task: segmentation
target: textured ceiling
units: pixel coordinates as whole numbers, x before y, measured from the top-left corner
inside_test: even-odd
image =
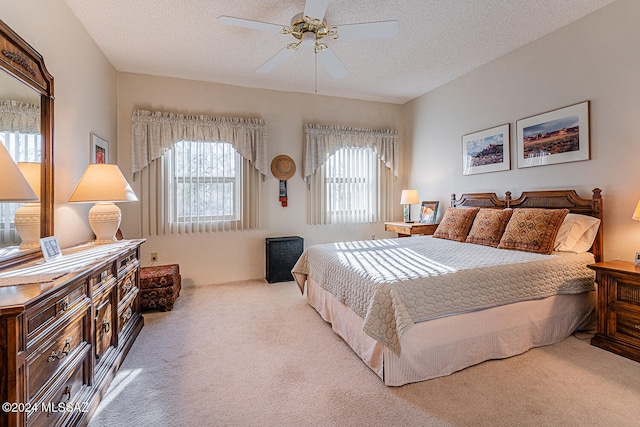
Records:
[[[287,44],[295,40],[292,36],[234,27],[218,23],[217,16],[226,15],[288,26],[292,17],[304,10],[305,0],[64,0],[118,71],[180,78],[249,87],[381,101],[403,104],[470,71],[613,2],[608,0],[330,0],[325,18],[328,25],[394,20],[400,22],[400,34],[393,39],[351,40],[326,41],[350,71],[344,78],[334,80],[315,59],[311,47],[302,48],[269,74],[259,74],[254,71]]]

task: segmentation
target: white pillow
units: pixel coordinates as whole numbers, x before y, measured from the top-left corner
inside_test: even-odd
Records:
[[[566,216],[557,234],[554,245],[554,250],[559,251],[580,253],[588,251],[591,247],[599,229],[600,219],[585,215],[568,213]]]

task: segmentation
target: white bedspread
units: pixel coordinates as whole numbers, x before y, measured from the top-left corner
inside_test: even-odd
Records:
[[[448,315],[561,294],[576,294],[594,289],[594,272],[585,266],[595,261],[591,253],[578,254],[555,252],[550,256],[457,242],[425,236],[416,237],[314,245],[306,249],[292,270],[299,287],[304,293],[304,283],[308,274],[324,288],[364,319],[363,329],[365,333],[388,347],[396,354],[400,354],[399,338],[414,323]]]

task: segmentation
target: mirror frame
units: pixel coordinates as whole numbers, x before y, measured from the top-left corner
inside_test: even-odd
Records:
[[[40,94],[41,116],[41,132],[42,150],[40,203],[41,201],[41,238],[54,235],[54,214],[53,147],[53,105],[54,99],[53,78],[46,68],[43,57],[5,23],[0,19],[0,67],[9,74]],[[20,262],[24,259],[33,257],[34,253],[29,254],[19,254],[14,257],[0,260],[0,268]],[[35,256],[39,255],[40,251],[35,251]]]

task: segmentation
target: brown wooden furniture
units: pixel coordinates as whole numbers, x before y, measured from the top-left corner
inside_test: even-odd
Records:
[[[455,194],[451,194],[451,207],[474,207],[504,209],[509,208],[530,208],[567,209],[572,213],[592,216],[601,220],[598,233],[590,250],[594,255],[596,262],[602,261],[604,253],[603,244],[604,246],[602,219],[603,206],[600,188],[594,188],[590,199],[580,197],[575,190],[561,190],[529,191],[523,192],[518,199],[511,199],[511,192],[505,192],[505,199],[501,199],[494,193],[482,193],[464,194],[457,200]]]
[[[35,262],[27,263],[10,270],[0,270],[0,401],[13,405],[0,412],[0,426],[73,426],[85,424],[98,404],[143,325],[139,304],[139,247],[145,240],[130,240],[102,246],[87,245],[63,251],[62,267],[68,269],[72,264],[75,269],[51,281],[40,283],[28,283],[37,276],[32,276],[34,267],[44,267]],[[6,274],[14,270],[26,284],[5,286],[11,279]],[[46,275],[56,270],[48,263],[44,265]]]
[[[0,19],[0,71],[0,86],[7,87],[14,83],[25,85],[34,91],[34,99],[39,101],[41,116],[42,167],[41,172],[42,190],[40,195],[41,213],[41,238],[53,235],[54,190],[53,177],[53,111],[54,99],[53,78],[46,69],[43,57]],[[30,258],[36,257],[39,251],[16,251],[0,259],[0,267],[12,265]]]
[[[591,344],[631,359],[640,362],[640,267],[636,267],[633,262],[621,261],[612,261],[608,262],[599,262],[588,267],[596,271],[596,281],[598,285],[598,292],[597,313],[598,319],[596,335],[591,339]]]
[[[385,231],[393,232],[397,233],[398,237],[408,237],[412,235],[432,235],[437,228],[438,224],[415,223],[395,222],[385,222]]]

